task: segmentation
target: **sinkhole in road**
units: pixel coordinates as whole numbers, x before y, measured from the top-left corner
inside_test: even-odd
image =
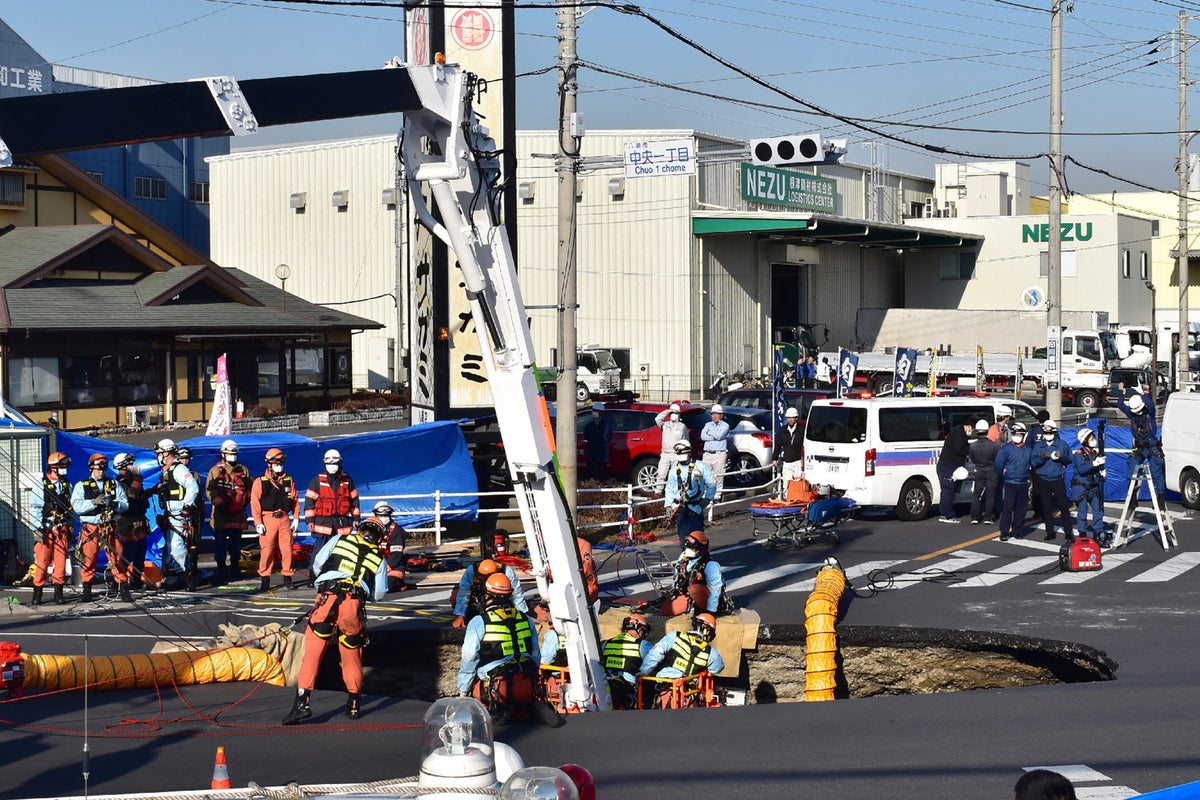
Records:
[[[837,631],[839,650],[839,697],[919,694],[1113,680],[1118,666],[1102,651],[1079,643],[1035,638],[995,632],[906,627],[840,626]],[[365,692],[428,701],[457,693],[455,684],[461,649],[461,630],[440,630],[376,642],[365,650]],[[805,681],[806,634],[803,625],[765,625],[761,625],[755,648],[741,650],[738,675],[718,677],[717,687],[744,691],[748,703],[801,702]],[[319,684],[339,689],[336,664],[326,664]]]

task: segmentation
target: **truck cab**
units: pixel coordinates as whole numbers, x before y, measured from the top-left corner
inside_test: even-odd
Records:
[[[576,357],[577,372],[575,397],[576,401],[582,403],[592,399],[632,399],[632,393],[623,393],[621,370],[610,350],[593,344],[584,344],[577,350]],[[547,399],[556,400],[556,383],[560,371],[556,368],[538,368],[537,375]]]

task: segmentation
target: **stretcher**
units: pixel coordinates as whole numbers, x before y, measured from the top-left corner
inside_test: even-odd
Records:
[[[830,497],[807,502],[790,502],[775,500],[753,503],[750,507],[754,538],[765,537],[765,546],[773,548],[789,542],[797,548],[818,542],[822,537],[827,537],[835,544],[839,542],[838,525],[853,517],[857,510],[857,504],[853,500],[843,497]]]

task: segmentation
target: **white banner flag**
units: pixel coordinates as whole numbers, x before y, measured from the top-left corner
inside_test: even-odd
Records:
[[[215,393],[212,412],[206,433],[207,436],[228,436],[231,431],[231,396],[226,365],[226,355],[222,354],[217,360],[214,391]]]

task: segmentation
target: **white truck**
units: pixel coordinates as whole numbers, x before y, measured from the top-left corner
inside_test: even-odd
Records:
[[[621,369],[610,350],[594,344],[583,344],[576,352],[577,379],[575,397],[576,401],[582,403],[592,399],[600,400],[605,399],[634,399],[631,392],[628,397],[624,397]],[[551,367],[538,369],[538,376],[548,400],[556,400],[556,391],[553,387],[559,373],[559,369]]]
[[[968,355],[937,355],[927,351],[917,355],[914,385],[918,393],[928,392],[932,374],[934,387],[961,390],[1014,392],[1019,375],[1022,384],[1028,380],[1040,387],[1044,385],[1048,362],[1043,358],[1025,358],[1013,353],[983,353],[984,386],[979,386],[977,379],[978,358],[974,350]],[[1076,405],[1091,410],[1103,403],[1110,383],[1109,372],[1119,362],[1114,334],[1107,330],[1083,329],[1065,329],[1061,336],[1061,365],[1060,386]],[[892,351],[859,353],[854,388],[880,395],[892,395],[896,353]],[[832,364],[838,364],[838,352],[821,353]]]

